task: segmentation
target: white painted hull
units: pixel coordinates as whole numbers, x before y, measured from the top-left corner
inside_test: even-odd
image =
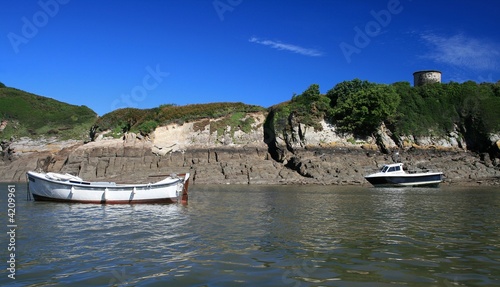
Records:
[[[69,180],[55,180],[43,173],[27,172],[29,189],[35,200],[44,201],[78,202],[83,203],[99,203],[103,204],[116,203],[171,203],[181,201],[187,201],[187,191],[189,174],[179,177],[168,177],[161,181],[150,184],[122,184],[90,182]]]
[[[430,172],[408,173],[404,171],[402,163],[385,164],[380,171],[369,175],[365,176],[365,179],[375,186],[386,187],[396,187],[417,186],[415,187],[424,186],[438,186],[442,182],[443,178],[443,172]]]
[[[382,173],[378,173],[370,175],[365,177],[371,184],[375,186],[386,187],[405,187],[416,186],[414,187],[423,186],[438,186],[442,181],[442,172],[436,172],[432,173],[430,172],[428,173],[405,174],[401,175],[390,175]]]

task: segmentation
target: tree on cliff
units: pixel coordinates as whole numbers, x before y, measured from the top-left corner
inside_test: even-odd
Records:
[[[390,128],[393,133],[400,135],[425,136],[443,136],[456,131],[467,133],[467,138],[487,138],[489,133],[498,133],[500,129],[500,118],[498,114],[500,107],[500,84],[484,83],[478,84],[471,81],[462,83],[452,82],[444,84],[440,83],[428,84],[412,88],[409,82],[400,82],[391,84],[402,99],[397,109],[397,114]],[[476,144],[471,142],[467,144],[470,147]],[[481,140],[474,140],[474,142],[481,142]]]
[[[313,84],[300,95],[295,95],[292,97],[291,104],[294,111],[300,114],[305,117],[307,116],[321,118],[321,119],[330,113],[330,102],[329,98],[321,94],[319,89],[319,85]]]
[[[284,130],[290,127],[290,121],[293,117],[301,123],[321,131],[322,127],[320,121],[331,116],[330,99],[324,95],[320,94],[319,85],[313,83],[309,88],[299,95],[294,94],[291,101],[271,107],[273,114],[273,122],[275,122],[276,130]]]
[[[359,134],[371,134],[379,127],[382,122],[389,120],[395,113],[400,102],[400,98],[393,86],[372,83],[357,79],[340,83],[326,93],[329,98],[330,98],[333,110],[333,118],[339,130],[343,132],[353,132]]]

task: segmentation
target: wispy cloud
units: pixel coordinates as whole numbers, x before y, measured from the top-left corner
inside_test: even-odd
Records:
[[[441,36],[430,33],[420,34],[421,39],[427,44],[431,46],[431,50],[422,57],[441,63],[450,65],[459,68],[471,69],[477,72],[498,70],[500,67],[500,45],[491,41],[478,39],[460,34],[449,36]]]
[[[322,52],[315,49],[306,48],[302,47],[292,44],[283,43],[278,41],[266,40],[262,40],[256,37],[251,37],[248,42],[260,44],[266,46],[279,50],[284,50],[303,55],[307,56],[318,57],[323,56]]]

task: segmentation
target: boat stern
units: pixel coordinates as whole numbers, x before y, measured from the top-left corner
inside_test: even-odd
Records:
[[[182,192],[181,199],[181,203],[183,204],[187,204],[188,202],[188,191],[189,185],[190,173],[186,173],[184,176]]]

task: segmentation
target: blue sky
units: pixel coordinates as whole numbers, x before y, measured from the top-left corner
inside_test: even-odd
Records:
[[[500,78],[500,0],[473,1],[383,0],[378,1],[302,0],[277,1],[261,0],[110,0],[41,0],[36,1],[2,1],[0,9],[0,81],[6,85],[75,105],[86,105],[101,115],[121,107],[151,108],[164,104],[181,105],[224,101],[241,102],[267,107],[289,100],[294,93],[300,94],[312,84],[318,84],[323,94],[340,82],[357,78],[378,83],[413,82],[412,73],[419,70],[441,70],[444,82],[455,81],[497,82]]]

